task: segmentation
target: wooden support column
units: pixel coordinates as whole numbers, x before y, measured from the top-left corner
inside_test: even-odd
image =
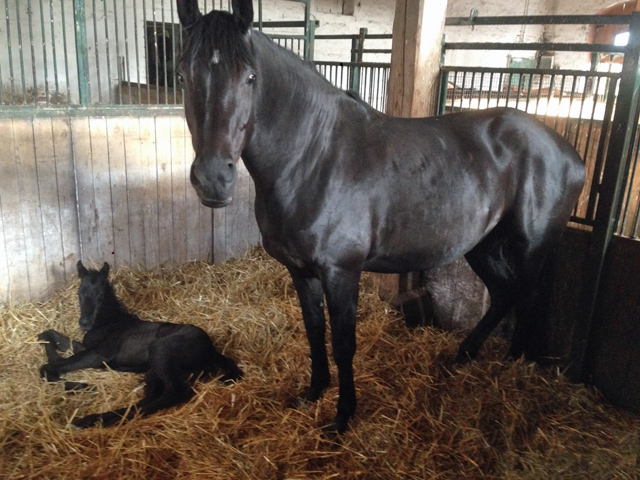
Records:
[[[388,86],[387,114],[402,117],[421,117],[435,115],[437,106],[438,79],[447,0],[396,0],[396,8],[394,21],[390,76]],[[376,277],[381,297],[392,302],[399,301],[398,294],[411,289],[413,280],[405,276],[380,274]]]
[[[419,117],[430,116],[436,114],[439,67],[441,55],[442,38],[446,14],[447,0],[396,0],[396,8],[393,29],[393,37],[390,76],[388,90],[387,113],[394,116],[411,117]]]

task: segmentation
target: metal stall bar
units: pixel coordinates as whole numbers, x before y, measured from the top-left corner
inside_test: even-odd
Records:
[[[74,16],[75,34],[77,61],[77,67],[79,90],[79,102],[81,106],[90,106],[90,88],[88,76],[88,49],[85,10],[85,4],[84,0],[74,0]]]
[[[20,69],[21,77],[22,97],[22,101],[23,105],[27,105],[27,96],[25,76],[24,57],[23,52],[22,31],[21,27],[20,10],[19,4],[18,0],[16,0],[15,4],[16,14],[16,27],[18,39],[18,48]]]
[[[611,81],[608,86],[607,100],[598,148],[590,192],[586,215],[586,217],[592,224],[595,217],[595,213],[600,185],[599,179],[601,178],[602,170],[609,141],[607,134],[610,130],[609,126],[615,105],[616,101],[616,92],[620,83],[617,81]],[[586,151],[589,149],[589,143],[591,136],[593,122],[589,122],[589,130]],[[599,84],[600,78],[599,76],[596,88]],[[595,110],[595,101],[593,107]]]
[[[46,36],[44,19],[43,0],[39,0],[39,12],[41,32],[40,33],[42,41],[42,50],[43,60],[44,86],[45,102],[48,107],[51,102],[49,87],[48,63],[48,59],[45,40]]]
[[[106,0],[102,2],[103,6],[104,25],[105,35],[105,54],[107,75],[108,85],[108,99],[110,104],[115,103],[113,98],[114,94],[111,87],[111,63],[110,46],[109,25],[107,11],[107,4]],[[102,103],[101,99],[99,103]]]
[[[38,95],[38,88],[36,67],[35,56],[34,39],[33,30],[33,12],[31,0],[27,0],[27,9],[28,29],[29,41],[31,64],[32,81],[33,97],[33,104],[37,103]]]
[[[633,234],[633,232],[628,232],[627,224],[629,216],[629,210],[633,201],[634,189],[634,183],[635,185],[639,157],[640,153],[639,145],[640,141],[640,136],[636,135],[633,147],[633,152],[635,152],[630,171],[623,182],[626,185],[623,206],[624,204],[622,215],[616,231],[618,235]],[[640,211],[637,207],[636,205],[636,211]]]
[[[589,373],[591,369],[591,359],[586,355],[589,350],[589,339],[597,302],[603,268],[610,244],[615,231],[622,200],[623,181],[628,168],[632,140],[637,131],[640,95],[640,76],[638,72],[640,57],[640,12],[633,12],[629,29],[629,41],[626,47],[617,104],[611,130],[611,134],[599,196],[591,243],[586,261],[585,284],[581,295],[582,315],[578,316],[571,351],[571,363],[568,373],[574,379],[589,382]]]

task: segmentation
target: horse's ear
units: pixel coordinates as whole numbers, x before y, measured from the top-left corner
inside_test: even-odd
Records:
[[[251,28],[253,20],[254,13],[253,8],[253,0],[232,0],[232,11],[239,25],[243,29],[243,33],[247,31]]]
[[[81,260],[80,259],[77,263],[77,269],[79,277],[82,278],[86,275],[88,274],[88,270],[86,268],[83,264]]]
[[[108,275],[110,268],[109,264],[106,262],[105,261],[100,271],[100,273],[106,276],[108,276]]]
[[[194,22],[200,18],[202,14],[199,9],[197,0],[177,0],[177,5],[178,15],[181,23],[184,28],[189,28]]]

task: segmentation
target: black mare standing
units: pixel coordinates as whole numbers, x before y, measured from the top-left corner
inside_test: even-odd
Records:
[[[144,396],[133,408],[122,408],[112,411],[84,416],[72,422],[76,427],[85,428],[100,422],[106,427],[132,417],[137,413],[147,415],[188,401],[194,394],[190,384],[199,374],[214,375],[223,370],[225,374],[221,380],[236,380],[241,378],[242,372],[234,361],[218,352],[206,332],[197,326],[164,322],[147,322],[128,312],[116,296],[112,286],[108,280],[109,266],[106,262],[100,270],[88,270],[79,261],[77,267],[81,281],[78,292],[80,304],[80,326],[85,334],[82,343],[74,341],[54,330],[48,330],[37,336],[44,344],[49,363],[41,367],[40,374],[49,381],[59,381],[62,374],[80,369],[109,367],[115,370],[142,373],[146,373]],[[79,389],[88,385],[75,382],[66,382],[66,389]],[[66,351],[71,347],[74,354],[65,359],[57,351]]]
[[[421,119],[392,118],[369,107],[356,96],[333,87],[308,64],[252,28],[253,10],[252,0],[233,0],[231,13],[215,11],[202,15],[195,0],[176,0],[185,36],[178,74],[184,86],[185,112],[196,156],[191,168],[191,182],[204,206],[223,207],[231,202],[238,160],[241,156],[256,186],[255,211],[265,250],[288,268],[299,297],[311,353],[311,380],[305,398],[315,402],[331,382],[325,340],[324,298],[328,306],[334,360],[338,367],[339,393],[336,418],[326,429],[343,432],[357,407],[352,362],[356,349],[355,320],[361,271],[400,273],[438,267],[464,255],[492,295],[490,309],[460,346],[458,361],[474,358],[487,336],[513,307],[516,311],[516,327],[509,354],[520,357],[535,319],[532,312],[543,261],[564,230],[583,187],[585,171],[581,158],[566,140],[528,114],[512,109],[500,108]]]

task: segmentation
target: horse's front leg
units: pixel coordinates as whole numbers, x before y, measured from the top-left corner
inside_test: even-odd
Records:
[[[341,434],[347,429],[349,420],[355,413],[357,402],[353,374],[353,359],[356,349],[356,317],[361,270],[330,269],[323,277],[323,286],[326,296],[331,328],[331,337],[334,360],[338,368],[339,386],[339,398],[337,406],[337,412],[333,423],[327,426],[325,430]]]
[[[326,329],[324,311],[324,296],[321,282],[317,278],[308,276],[298,269],[288,268],[299,298],[307,337],[310,346],[311,360],[311,378],[310,385],[305,395],[305,400],[315,402],[320,398],[330,382],[330,376],[325,341],[325,333]]]
[[[71,347],[72,343],[69,337],[62,334],[53,329],[49,329],[39,334],[37,339],[42,342],[49,362],[54,362],[62,358],[57,351],[66,351]]]
[[[53,382],[59,381],[62,374],[87,368],[99,368],[104,367],[104,358],[91,350],[84,350],[68,358],[62,358],[46,364],[40,368],[40,375],[48,381]]]

